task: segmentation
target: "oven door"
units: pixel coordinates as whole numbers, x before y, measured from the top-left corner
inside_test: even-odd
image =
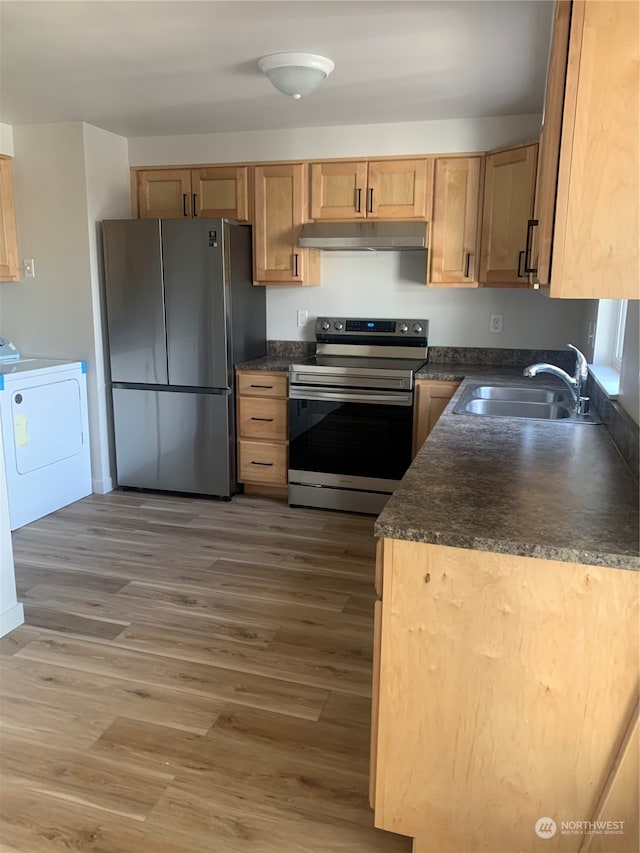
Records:
[[[294,386],[290,388],[289,433],[289,481],[309,484],[361,489],[391,493],[411,463],[413,395],[410,391],[383,391],[329,388],[322,389]]]

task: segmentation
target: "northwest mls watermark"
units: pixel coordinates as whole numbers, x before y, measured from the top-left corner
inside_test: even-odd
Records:
[[[577,820],[561,821],[559,825],[552,817],[542,817],[537,820],[534,828],[536,833],[540,838],[549,839],[555,836],[558,832],[563,835],[624,835],[625,821],[595,821]]]

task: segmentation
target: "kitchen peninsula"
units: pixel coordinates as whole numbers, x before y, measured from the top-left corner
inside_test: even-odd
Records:
[[[414,851],[579,851],[636,851],[638,842],[638,484],[603,426],[460,415],[452,413],[472,376],[470,371],[375,525],[379,540],[376,579],[371,799],[377,827],[415,837]],[[623,834],[611,836],[562,833],[562,821],[625,821]],[[521,371],[483,368],[484,381],[522,384]],[[540,817],[554,818],[558,831],[552,839],[534,832]],[[449,374],[433,364],[427,374],[449,379]]]

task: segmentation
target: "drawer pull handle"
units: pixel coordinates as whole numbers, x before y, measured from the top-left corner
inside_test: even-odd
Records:
[[[249,386],[252,388],[267,389],[272,389],[274,385],[263,385],[253,384]]]
[[[251,461],[251,463],[249,464],[256,465],[266,467],[272,467],[274,463],[269,463],[257,461]]]
[[[275,419],[272,418],[254,417],[249,418],[253,421],[267,422],[271,422]]]

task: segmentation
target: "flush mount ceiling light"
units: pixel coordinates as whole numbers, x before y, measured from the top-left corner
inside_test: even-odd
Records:
[[[310,95],[331,72],[335,66],[333,61],[323,56],[305,53],[291,53],[271,54],[259,59],[259,67],[269,78],[274,87],[284,94],[288,95],[297,100],[304,96]]]

